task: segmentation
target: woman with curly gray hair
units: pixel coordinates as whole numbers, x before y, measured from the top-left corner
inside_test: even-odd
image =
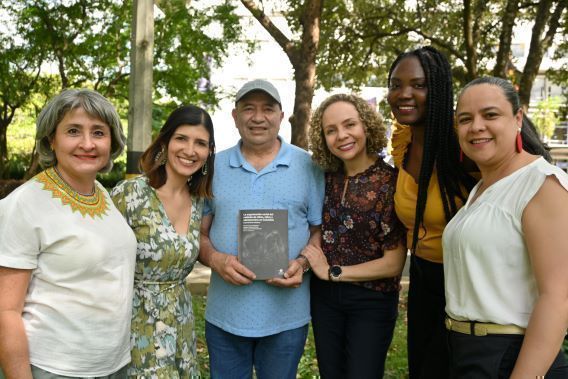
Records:
[[[104,187],[96,181],[96,173],[111,169],[112,159],[122,152],[125,140],[119,117],[111,103],[97,92],[83,89],[68,89],[53,98],[41,112],[37,121],[37,138],[40,161],[45,170],[21,186],[0,202],[0,336],[0,364],[7,378],[59,378],[98,377],[111,379],[126,378],[126,365],[130,360],[130,323],[136,242],[133,232],[115,207]]]
[[[313,114],[310,127],[310,147],[313,152],[313,159],[326,171],[321,248],[309,244],[302,253],[308,260],[316,276],[311,282],[311,312],[319,370],[322,378],[382,378],[386,355],[391,341],[396,320],[400,283],[400,276],[406,257],[404,240],[405,230],[394,212],[394,192],[397,172],[377,155],[386,145],[385,128],[379,114],[364,100],[357,95],[337,94],[326,99]]]

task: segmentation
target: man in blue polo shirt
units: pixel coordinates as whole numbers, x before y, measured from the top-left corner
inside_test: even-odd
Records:
[[[283,116],[279,93],[271,83],[263,80],[254,80],[245,84],[237,93],[232,115],[241,138],[237,145],[216,155],[213,184],[213,198],[207,205],[202,223],[200,261],[212,268],[206,315],[206,336],[210,359],[211,378],[252,378],[253,365],[258,378],[295,378],[299,361],[302,355],[310,321],[309,298],[309,275],[303,275],[309,266],[307,260],[299,254],[307,243],[319,243],[324,187],[323,173],[313,164],[307,152],[282,140],[278,135]],[[253,272],[237,260],[238,238],[238,214],[241,209],[288,209],[289,265],[284,277],[262,281],[256,280]]]

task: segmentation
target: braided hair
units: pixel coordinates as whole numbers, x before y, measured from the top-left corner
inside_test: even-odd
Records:
[[[458,209],[456,197],[465,202],[468,194],[475,184],[475,179],[468,175],[459,160],[459,146],[454,127],[453,94],[451,69],[446,57],[433,47],[427,46],[409,52],[403,53],[397,57],[389,69],[388,82],[390,83],[392,72],[403,59],[413,56],[418,59],[425,74],[428,91],[426,100],[425,131],[424,147],[421,166],[418,181],[418,190],[412,246],[411,252],[415,252],[419,236],[420,226],[425,230],[424,221],[424,215],[427,199],[427,191],[434,168],[436,168],[443,206],[445,218],[447,222],[454,216]]]

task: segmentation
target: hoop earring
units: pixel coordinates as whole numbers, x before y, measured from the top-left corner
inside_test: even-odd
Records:
[[[517,153],[521,153],[523,149],[523,145],[521,133],[521,128],[518,128],[518,132],[516,138],[516,151]]]
[[[208,174],[208,166],[206,161],[205,164],[202,166],[201,171],[202,175],[205,176]]]

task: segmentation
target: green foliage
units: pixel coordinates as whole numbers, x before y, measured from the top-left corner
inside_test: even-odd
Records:
[[[29,110],[27,112],[23,110],[18,113],[14,119],[13,126],[8,130],[7,135],[9,142],[8,146],[9,156],[20,155],[20,156],[29,155],[32,151],[34,147],[35,133],[35,122],[34,117]]]
[[[120,181],[125,179],[126,167],[126,155],[124,152],[120,157],[115,160],[111,171],[107,173],[100,173],[97,175],[97,179],[104,187],[108,189],[112,189]]]
[[[6,131],[6,137],[9,142],[7,146],[7,151],[6,160],[0,178],[21,179],[23,178],[29,166],[32,152],[34,147],[35,129],[35,125],[30,117],[23,112],[19,112],[14,116],[15,126]]]
[[[454,0],[409,2],[404,0],[389,1],[385,0],[345,2],[340,0],[334,0],[326,3],[322,20],[322,30],[318,60],[318,82],[326,89],[343,84],[355,88],[366,85],[385,86],[389,66],[400,53],[423,45],[431,44],[445,53],[455,70],[454,76],[459,83],[465,81],[465,64],[467,60],[463,29],[463,2]],[[476,48],[480,72],[487,72],[487,63],[495,54],[500,29],[495,27],[499,20],[494,11],[499,8],[496,1],[489,5],[480,12],[475,25],[479,33],[479,39]]]
[[[202,377],[205,379],[210,377],[209,370],[209,356],[206,344],[205,333],[205,312],[207,300],[206,296],[199,296],[196,295],[192,296],[194,317],[195,321],[195,328],[197,340],[197,354],[198,362]]]
[[[17,180],[23,179],[29,165],[29,161],[30,157],[29,155],[12,155],[6,162],[4,166],[4,177],[12,179],[19,179]]]
[[[217,105],[218,99],[218,90],[210,85],[208,81],[212,66],[220,64],[225,57],[230,44],[237,42],[241,33],[241,29],[238,16],[234,12],[235,7],[227,2],[220,5],[202,6],[198,9],[194,6],[189,6],[184,2],[164,2],[159,5],[165,16],[155,19],[155,37],[154,76],[155,86],[158,93],[157,98],[166,97],[175,99],[177,103],[188,103]]]
[[[152,139],[154,139],[157,135],[167,119],[167,118],[172,111],[179,106],[174,102],[164,102],[162,103],[154,103],[152,110]]]
[[[561,67],[554,69],[554,68],[547,70],[546,76],[550,79],[555,83],[565,88],[568,87],[568,63],[565,59],[568,55],[568,40],[566,37],[568,34],[568,12],[564,12],[564,15],[561,26],[562,24],[561,35],[565,38],[561,38],[554,52],[552,59],[555,60],[565,60]]]
[[[547,139],[551,138],[559,121],[559,119],[557,115],[562,101],[560,97],[554,96],[538,102],[536,108],[536,110],[532,116],[532,119],[541,138]]]
[[[9,33],[0,34],[0,178],[8,177],[4,171],[8,169],[7,164],[10,164],[10,170],[14,169],[14,161],[7,162],[8,156],[7,130],[13,119],[17,110],[24,106],[32,94],[38,87],[40,67],[43,60],[43,53],[35,49],[28,49],[13,35]]]
[[[506,14],[506,0],[478,1],[467,2],[471,7],[471,17],[468,22],[472,32],[470,41],[465,37],[464,26],[466,24],[464,2],[457,0],[424,0],[418,1],[392,0],[360,0],[356,1],[330,0],[325,2],[321,22],[320,44],[317,63],[318,85],[328,89],[341,86],[357,89],[362,86],[385,86],[389,66],[399,53],[425,45],[431,45],[442,51],[448,58],[453,69],[455,87],[461,87],[475,76],[490,74],[499,44],[503,20]],[[300,0],[287,0],[293,10],[286,14],[291,24],[296,28],[300,25],[301,9]],[[520,8],[515,22],[535,20],[536,3],[528,3]],[[556,74],[566,82],[566,66]],[[565,48],[554,59],[565,57]],[[564,30],[556,32],[561,35],[567,31],[564,21]],[[473,50],[468,51],[468,42]],[[564,11],[564,20],[568,17]]]
[[[0,178],[5,176],[3,166],[7,159],[6,132],[17,110],[28,107],[36,116],[47,100],[63,88],[86,87],[99,91],[113,102],[122,116],[127,115],[130,66],[130,43],[132,16],[132,1],[104,0],[71,0],[67,1],[37,0],[5,0],[0,3],[0,19],[7,27],[0,29]],[[206,104],[213,108],[219,101],[219,90],[207,84],[212,66],[221,64],[231,44],[238,43],[242,31],[233,5],[228,2],[207,6],[181,1],[163,1],[159,4],[163,13],[158,12],[155,22],[154,93],[159,102],[164,97],[169,103],[164,107],[173,109],[179,103]]]

